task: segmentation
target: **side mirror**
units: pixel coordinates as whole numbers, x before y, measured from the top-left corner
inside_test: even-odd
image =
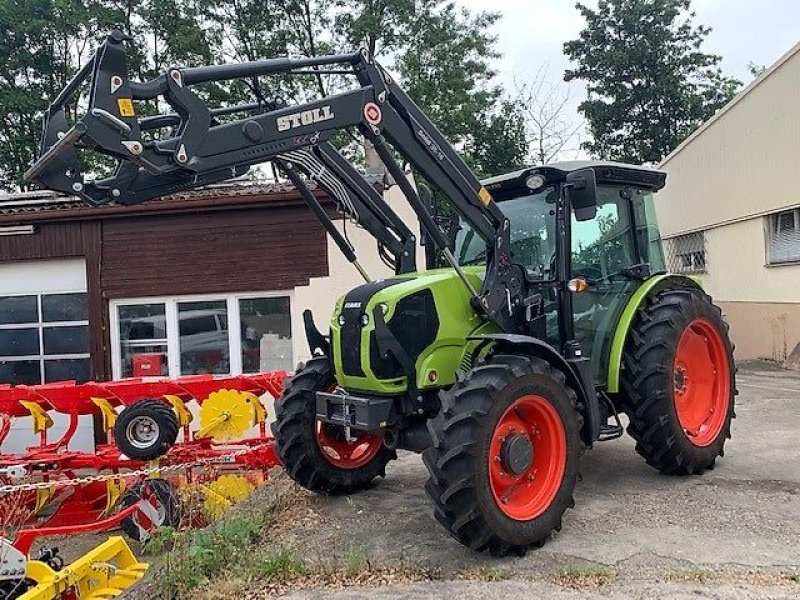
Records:
[[[595,172],[592,168],[588,168],[568,173],[566,177],[566,182],[567,192],[577,221],[585,221],[593,219],[596,215],[597,209],[597,188]]]

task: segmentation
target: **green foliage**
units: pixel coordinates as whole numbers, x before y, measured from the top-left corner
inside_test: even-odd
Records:
[[[308,568],[305,563],[298,559],[293,550],[284,548],[276,551],[262,551],[255,554],[255,558],[250,569],[250,574],[260,581],[271,583],[284,583],[295,580],[308,574]]]
[[[263,520],[255,516],[237,515],[227,519],[222,519],[203,529],[183,531],[173,537],[172,548],[162,569],[162,575],[158,577],[159,585],[164,594],[190,597],[190,592],[213,578],[245,564],[251,564],[253,557],[249,552],[258,541],[265,524]]]
[[[515,103],[503,101],[491,112],[484,111],[483,121],[478,123],[466,146],[465,159],[479,177],[488,177],[520,169],[526,166],[529,141],[526,133],[525,118]]]
[[[481,565],[477,570],[474,577],[479,580],[495,582],[509,580],[514,574],[508,569],[489,565]]]
[[[152,532],[148,540],[143,545],[142,549],[144,554],[153,556],[161,554],[171,548],[177,536],[177,531],[172,527],[161,527]]]
[[[719,67],[721,57],[703,52],[702,45],[711,28],[693,25],[695,14],[690,11],[690,0],[600,0],[595,10],[580,3],[576,5],[586,21],[586,26],[577,39],[564,44],[565,54],[578,65],[565,73],[565,80],[581,79],[587,82],[588,98],[579,107],[587,121],[593,140],[583,146],[597,157],[637,163],[651,163],[660,161],[703,122],[709,118],[735,94],[741,83],[723,75]]]

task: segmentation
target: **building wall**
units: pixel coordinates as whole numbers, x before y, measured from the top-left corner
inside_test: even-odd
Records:
[[[311,212],[302,203],[291,206],[216,212],[148,216],[109,220],[103,223],[103,259],[101,269],[104,297],[108,299],[131,297],[198,294],[260,290],[287,290],[307,283],[310,277],[324,276],[328,272],[326,243],[323,229]]]
[[[800,343],[800,264],[767,265],[768,214],[800,206],[800,170],[797,165],[800,154],[800,114],[796,109],[800,83],[800,49],[798,45],[755,81],[714,118],[686,141],[659,166],[668,172],[666,188],[658,194],[656,205],[662,236],[670,238],[695,231],[704,231],[707,270],[702,276],[704,286],[726,313],[739,360],[762,358],[784,361]]]
[[[663,233],[668,236],[800,205],[800,170],[797,165],[800,154],[800,114],[797,110],[797,99],[800,92],[800,45],[763,75],[707,125],[690,138],[659,166],[668,172],[666,188],[660,192],[657,210]]]

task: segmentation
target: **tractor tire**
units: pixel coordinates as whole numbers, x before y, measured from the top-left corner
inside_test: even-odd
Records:
[[[330,494],[347,494],[366,488],[377,476],[384,477],[386,465],[396,457],[396,452],[385,447],[381,434],[370,432],[351,432],[356,438],[348,440],[342,427],[321,423],[316,418],[316,392],[333,390],[336,384],[329,359],[325,357],[316,357],[311,360],[291,378],[287,380],[282,398],[276,404],[276,419],[271,427],[276,443],[276,452],[284,468],[291,478],[305,488],[312,491]]]
[[[449,390],[441,393],[442,411],[427,424],[433,444],[422,456],[430,476],[424,488],[434,505],[434,515],[453,537],[469,548],[499,556],[515,553],[522,556],[530,546],[541,547],[555,530],[560,530],[564,511],[574,506],[573,492],[578,475],[578,463],[583,448],[580,436],[582,417],[576,409],[578,395],[567,385],[564,373],[539,358],[514,355],[497,355],[474,368]]]
[[[116,444],[122,453],[129,458],[135,460],[148,461],[157,459],[167,453],[177,439],[179,428],[177,417],[172,408],[160,400],[146,399],[137,402],[125,408],[118,417],[114,431]]]
[[[621,381],[624,405],[630,421],[627,431],[636,441],[636,451],[653,467],[667,474],[678,475],[699,474],[714,467],[716,458],[723,455],[726,439],[730,438],[736,391],[733,346],[728,336],[728,327],[720,310],[703,291],[695,289],[671,289],[654,294],[635,317],[625,348]]]
[[[180,526],[183,513],[179,494],[175,487],[166,480],[158,478],[141,480],[130,490],[123,494],[120,503],[124,509],[143,500],[150,505],[146,507],[147,513],[136,511],[122,521],[119,526],[127,536],[136,542],[146,542],[154,530],[160,527],[171,527],[176,529]]]

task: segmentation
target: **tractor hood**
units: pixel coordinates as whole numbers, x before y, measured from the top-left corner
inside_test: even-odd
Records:
[[[453,377],[465,348],[464,343],[467,336],[487,325],[473,310],[468,292],[453,269],[437,269],[370,282],[355,288],[336,302],[331,323],[331,345],[337,382],[346,389],[385,394],[403,393],[407,383],[406,365],[413,364],[419,389],[453,383],[440,379]],[[466,273],[477,289],[481,287],[484,267],[465,267]],[[393,339],[406,355],[399,359],[391,353],[387,356],[382,341],[388,337],[391,346]],[[383,318],[376,319],[376,307]]]

